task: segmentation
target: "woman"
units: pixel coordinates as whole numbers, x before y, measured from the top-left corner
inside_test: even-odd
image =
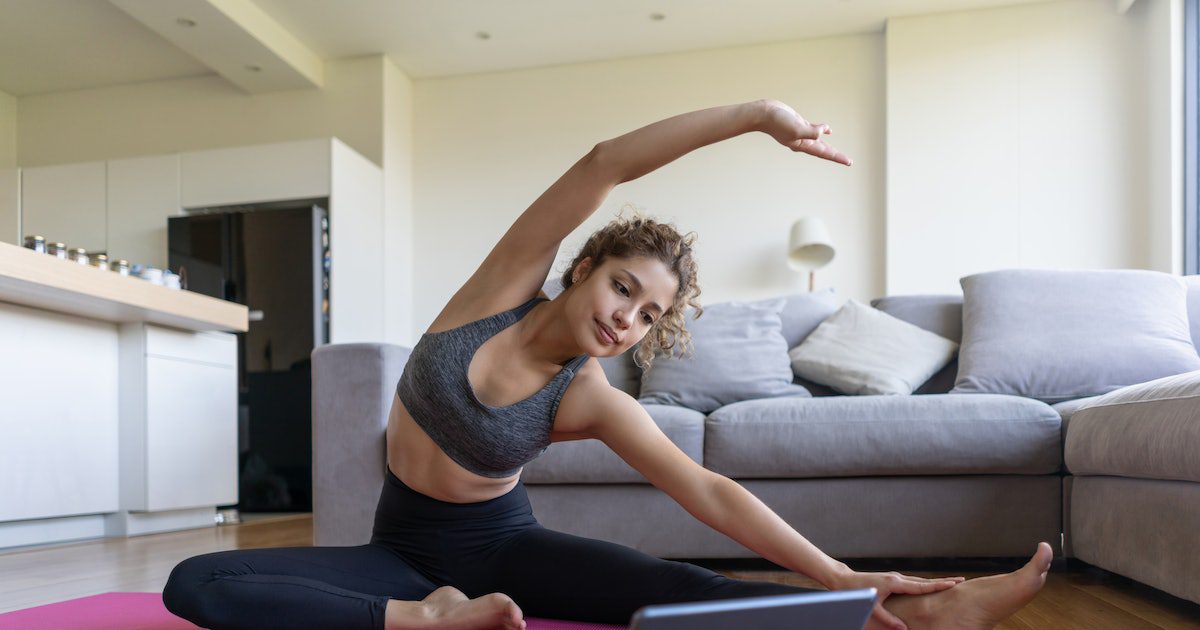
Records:
[[[830,589],[875,587],[880,594],[868,627],[991,627],[1031,600],[1045,581],[1051,549],[1043,542],[1029,563],[1014,573],[963,582],[963,577],[933,580],[890,573],[860,573],[825,555],[737,483],[700,466],[679,450],[632,397],[610,386],[595,356],[617,356],[649,336],[638,350],[638,361],[649,366],[656,350],[672,350],[677,337],[687,342],[683,313],[699,294],[690,243],[670,226],[639,218],[613,222],[592,236],[563,277],[564,293],[550,301],[539,292],[563,239],[596,210],[614,186],[650,172],[699,147],[751,131],[762,131],[788,148],[848,166],[852,160],[820,139],[830,126],[810,123],[779,101],[765,100],[681,114],[596,145],[523,213],[436,318],[414,348],[399,382],[387,426],[387,469],[370,544],[360,546],[234,550],[192,557],[176,566],[163,593],[166,606],[176,614],[210,628],[317,627],[408,629],[524,628],[523,615],[625,624],[636,609],[648,604],[802,592],[806,589],[771,583],[733,580],[691,564],[654,558],[623,546],[546,530],[533,518],[520,477],[521,467],[554,441],[597,438],[700,520],[775,563],[811,577]]]

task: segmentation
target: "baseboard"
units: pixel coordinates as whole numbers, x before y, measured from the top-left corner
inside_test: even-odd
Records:
[[[216,507],[211,507],[196,508],[155,512],[137,512],[123,511],[105,515],[105,536],[134,536],[146,534],[216,526]]]
[[[0,523],[0,549],[10,550],[10,548],[38,545],[104,537],[106,535],[105,514],[96,514],[53,518],[12,521]]]

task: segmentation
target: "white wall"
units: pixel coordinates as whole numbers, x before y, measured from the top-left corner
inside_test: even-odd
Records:
[[[1162,0],[1136,3],[1125,16],[1116,12],[1113,3],[1075,0],[888,20],[887,29],[887,293],[959,292],[958,277],[983,270],[1012,267],[1067,268],[1172,268],[1169,260],[1152,256],[1150,244],[1169,238],[1170,227],[1151,217],[1170,213],[1169,168],[1162,165],[1170,88],[1163,48]]]
[[[856,160],[849,169],[790,152],[759,133],[708,146],[616,190],[586,223],[564,241],[553,271],[559,273],[585,239],[627,201],[700,237],[697,244],[704,303],[806,290],[805,278],[787,269],[783,255],[790,223],[803,215],[825,219],[838,250],[832,264],[817,273],[817,287],[835,286],[842,297],[865,301],[886,293],[957,292],[960,275],[1002,267],[1150,268],[1178,272],[1180,252],[1179,42],[1180,0],[1142,0],[1122,16],[1109,1],[1069,0],[892,20],[883,33],[412,81],[382,55],[326,62],[326,88],[247,96],[214,76],[0,100],[0,166],[7,150],[22,167],[335,135],[384,169],[384,340],[410,345],[521,212],[594,143],[688,110],[767,97],[783,99],[812,120],[834,125],[832,141]]]
[[[749,134],[703,148],[639,179],[617,187],[597,212],[563,242],[554,272],[561,271],[591,232],[608,222],[623,203],[631,201],[655,216],[700,234],[696,244],[703,303],[753,298],[806,289],[807,279],[786,267],[785,250],[790,223],[804,215],[824,218],[838,249],[834,262],[817,274],[817,287],[835,285],[842,296],[866,300],[883,291],[883,39],[877,34],[818,39],[776,44],[416,81],[414,333],[421,333],[524,209],[597,142],[686,111],[771,96],[792,104],[808,119],[833,125],[832,141],[856,160],[851,169],[787,150],[762,133]]]
[[[413,223],[413,82],[389,59],[385,59],[383,83],[383,142],[384,232],[383,236],[385,303],[384,335],[387,341],[411,347],[415,342],[412,307],[414,246]]]
[[[166,81],[159,81],[29,96],[19,99],[20,111],[17,126],[17,162],[21,167],[140,156],[191,150],[240,146],[334,135],[379,166],[382,162],[383,55],[376,55],[326,62],[325,85],[322,89],[307,89],[248,95],[217,75]]]
[[[1149,268],[1176,274],[1183,274],[1184,247],[1183,212],[1184,135],[1183,131],[1183,0],[1155,0],[1134,4],[1130,17],[1142,21],[1148,43],[1145,50],[1144,65],[1147,101],[1147,123],[1145,128],[1149,151],[1146,165],[1149,171]]]
[[[17,165],[17,98],[0,91],[0,168],[10,168]]]
[[[333,261],[330,276],[330,343],[374,342],[384,339],[386,308],[385,272],[383,178],[382,170],[337,140],[331,141],[330,203],[330,248]]]

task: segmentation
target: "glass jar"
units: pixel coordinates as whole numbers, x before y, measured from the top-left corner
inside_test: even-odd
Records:
[[[110,269],[118,273],[123,276],[130,276],[130,266],[128,261],[123,259],[118,259],[111,263]]]
[[[68,250],[65,244],[60,242],[56,242],[47,244],[47,253],[60,259],[64,260],[68,260]]]
[[[146,266],[141,270],[140,277],[156,285],[164,285],[164,270],[153,266]]]
[[[89,265],[89,258],[85,248],[72,248],[69,253],[69,258],[79,264],[84,265]]]
[[[109,270],[109,262],[106,254],[93,254],[90,259],[90,265],[106,271]]]
[[[46,246],[45,237],[38,235],[28,235],[24,237],[24,247],[39,253],[46,253]]]

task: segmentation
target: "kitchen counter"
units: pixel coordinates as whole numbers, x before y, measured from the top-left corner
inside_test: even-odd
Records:
[[[248,310],[246,306],[189,291],[169,289],[138,278],[83,265],[7,243],[0,243],[0,301],[115,323],[140,322],[162,325],[185,330],[244,332],[248,330]]]
[[[177,290],[0,242],[0,548],[110,536],[122,536],[214,525],[215,507],[238,502],[238,333],[249,329],[247,307],[190,291]]]

